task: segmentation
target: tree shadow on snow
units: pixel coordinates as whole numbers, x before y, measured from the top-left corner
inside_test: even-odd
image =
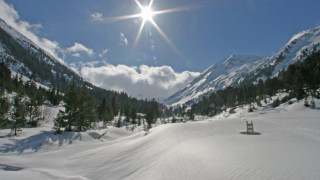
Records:
[[[40,133],[29,137],[25,139],[18,140],[12,139],[13,143],[11,144],[7,143],[0,147],[0,152],[4,153],[11,152],[16,152],[21,153],[26,150],[31,150],[35,152],[37,152],[40,148],[45,146],[48,147],[53,146],[57,146],[55,145],[61,146],[64,144],[71,144],[75,140],[80,140],[81,142],[82,137],[80,132],[63,132],[62,134],[56,135],[55,135],[53,131],[44,131]]]
[[[0,164],[0,169],[7,171],[19,171],[23,169],[24,168],[9,165],[4,164]]]

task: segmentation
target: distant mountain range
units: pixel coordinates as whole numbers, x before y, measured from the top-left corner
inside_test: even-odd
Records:
[[[192,104],[211,92],[223,89],[229,86],[234,86],[242,84],[249,84],[256,83],[260,79],[264,80],[270,77],[277,76],[280,71],[286,69],[291,64],[295,63],[300,60],[302,60],[314,50],[319,49],[320,39],[320,26],[313,29],[303,31],[293,36],[290,40],[276,55],[269,57],[264,57],[240,55],[231,55],[227,58],[210,67],[202,73],[199,77],[195,79],[185,88],[177,92],[165,100],[164,103],[173,106],[185,104]]]

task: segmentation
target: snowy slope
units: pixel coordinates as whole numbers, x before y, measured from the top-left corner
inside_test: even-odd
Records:
[[[294,63],[300,60],[302,60],[313,51],[315,50],[319,50],[320,36],[320,26],[317,26],[319,27],[310,30],[306,30],[294,35],[284,48],[281,49],[275,56],[271,57],[269,61],[270,65],[274,66],[273,69],[272,76],[277,76],[278,72],[283,69],[286,69],[289,65]]]
[[[243,80],[248,83],[255,83],[257,80],[277,76],[280,71],[287,68],[291,64],[303,59],[313,51],[315,50],[319,50],[320,42],[320,26],[310,30],[303,31],[293,36],[289,42],[274,56],[262,58],[263,57],[232,55],[229,57],[210,67],[184,89],[177,92],[165,100],[165,103],[171,105],[177,105],[187,103],[191,103],[197,100],[210,91],[214,91],[239,84]]]
[[[28,150],[20,153],[2,150],[8,147],[20,147],[21,143],[30,137],[22,135],[17,140],[0,137],[0,176],[2,180],[27,179],[69,179],[97,180],[114,179],[128,179],[132,180],[151,179],[173,179],[177,180],[194,179],[226,179],[247,180],[290,179],[297,180],[304,179],[315,180],[320,177],[320,158],[319,154],[320,144],[320,115],[319,106],[315,109],[305,108],[302,102],[290,105],[285,104],[275,109],[270,109],[266,106],[252,113],[246,113],[240,109],[236,109],[236,113],[227,118],[222,117],[199,122],[162,125],[152,129],[147,136],[142,132],[131,135],[126,133],[123,129],[112,128],[107,130],[107,135],[122,134],[116,138],[104,138],[100,140],[90,137],[89,133],[80,134],[83,139],[67,138],[66,145],[61,146],[55,145],[42,147],[36,151]],[[245,120],[254,121],[255,131],[261,135],[249,135],[241,134],[245,129]],[[320,103],[317,99],[316,104]]]
[[[0,18],[0,29],[4,31],[0,35],[0,61],[5,61],[10,62],[10,67],[12,71],[30,78],[32,74],[35,75],[36,81],[42,84],[51,88],[53,84],[63,89],[64,89],[69,81],[74,78],[80,83],[86,83],[89,88],[98,88],[91,83],[86,81],[78,74],[67,66],[64,61],[55,56],[51,54],[19,32],[15,29],[11,27],[4,21]],[[27,58],[23,58],[23,56],[21,56],[21,52],[25,53]],[[17,42],[20,46],[18,46],[13,42]]]
[[[231,56],[210,67],[206,70],[197,78],[193,81],[184,89],[176,93],[170,97],[164,102],[167,104],[174,105],[183,104],[194,99],[196,101],[200,97],[209,92],[211,92],[228,87],[229,86],[234,86],[238,84],[242,81],[244,76],[251,72],[255,72],[255,71],[266,63],[266,58],[262,57],[253,56],[235,55],[231,55]]]
[[[6,32],[22,46],[26,49],[28,49],[33,53],[40,53],[40,50],[46,54],[49,58],[45,59],[48,63],[54,64],[51,59],[64,65],[65,65],[64,61],[53,55],[49,53],[32,41],[22,34],[20,33],[16,30],[8,25],[5,21],[0,18],[0,28],[1,28]]]

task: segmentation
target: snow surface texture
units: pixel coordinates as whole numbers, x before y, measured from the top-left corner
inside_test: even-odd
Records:
[[[254,74],[259,71],[268,68],[269,66],[273,66],[273,70],[271,73],[271,77],[277,76],[282,69],[286,70],[288,66],[304,58],[314,50],[314,45],[320,43],[320,26],[310,30],[306,30],[294,35],[284,48],[281,49],[276,55],[269,57],[262,57],[238,55],[232,55],[205,70],[199,77],[194,80],[184,89],[179,91],[168,98],[164,102],[169,105],[181,105],[193,100],[196,101],[204,95],[214,91],[239,84],[247,75]],[[266,77],[262,76],[255,79],[266,79]],[[281,55],[284,59],[279,60]],[[317,50],[319,50],[318,46]]]
[[[115,179],[172,179],[176,180],[195,179],[231,179],[244,180],[294,179],[306,179],[315,180],[320,177],[320,158],[319,154],[320,144],[320,116],[319,105],[315,109],[305,108],[302,101],[291,105],[284,104],[274,109],[268,106],[260,107],[252,113],[248,113],[246,107],[236,109],[236,113],[230,115],[222,114],[214,118],[196,122],[161,125],[151,129],[147,135],[142,131],[135,133],[129,132],[124,129],[112,128],[104,130],[64,134],[56,137],[49,133],[49,126],[32,129],[24,129],[19,137],[6,137],[6,130],[1,130],[0,147],[0,180],[29,179],[41,180],[48,179],[81,179],[85,180],[92,179],[96,180]],[[242,134],[246,129],[246,120],[253,121],[255,130],[259,135],[250,135]],[[105,137],[97,138],[106,131]],[[39,145],[38,142],[46,142]],[[317,99],[316,104],[320,103]]]

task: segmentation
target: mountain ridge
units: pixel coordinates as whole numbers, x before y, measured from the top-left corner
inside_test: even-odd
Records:
[[[294,35],[282,49],[278,53],[273,56],[266,57],[239,55],[231,55],[208,68],[195,79],[187,85],[187,87],[175,93],[166,99],[163,103],[174,106],[185,104],[189,105],[201,99],[205,95],[211,92],[225,88],[229,86],[234,86],[242,84],[256,84],[260,78],[264,80],[268,78],[277,76],[279,72],[287,68],[291,64],[304,59],[308,55],[314,50],[319,49],[320,43],[320,26],[312,29],[302,31]]]

